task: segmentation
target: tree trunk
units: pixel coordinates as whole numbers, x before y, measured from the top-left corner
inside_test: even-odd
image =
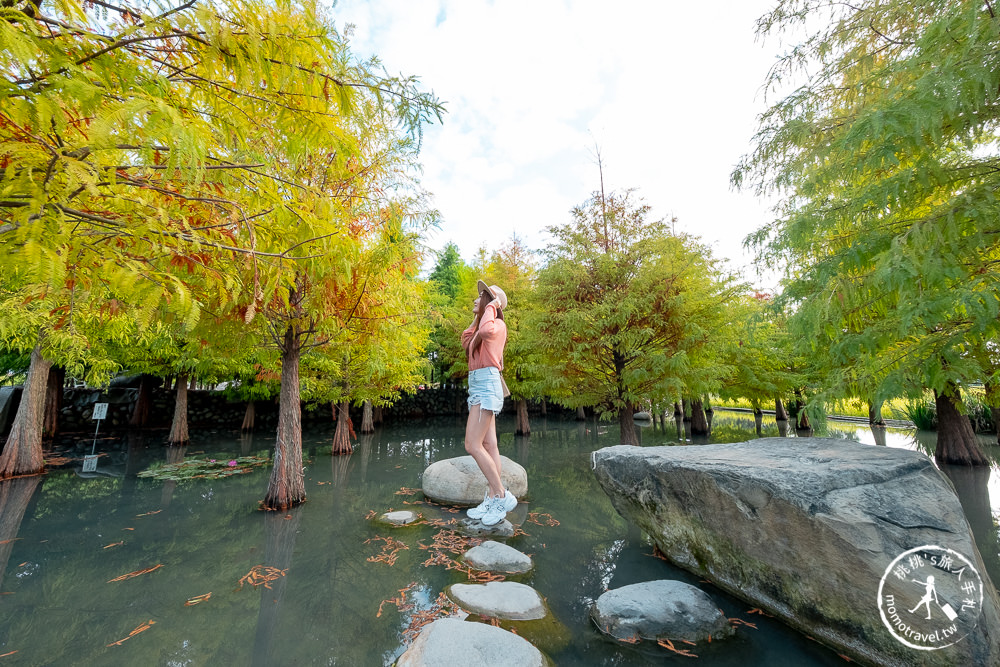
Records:
[[[148,425],[151,408],[152,400],[153,376],[146,374],[141,374],[140,381],[136,401],[129,424],[132,427],[142,428]]]
[[[576,414],[576,421],[586,421],[586,416],[585,409],[582,407],[578,407]]]
[[[255,402],[252,400],[248,400],[244,418],[241,427],[241,432],[246,432],[253,431],[255,426]]]
[[[541,399],[540,408],[540,413],[543,417],[547,416],[547,401],[544,397]]]
[[[44,469],[42,449],[42,434],[46,391],[51,363],[44,359],[37,346],[31,351],[31,360],[20,403],[0,459],[0,478],[41,473]]]
[[[379,406],[374,408],[373,415],[373,420],[374,424],[379,425],[383,424],[384,420],[384,416],[383,407]]]
[[[0,587],[7,568],[8,561],[17,539],[21,523],[32,498],[39,484],[42,480],[42,476],[32,476],[0,481]]]
[[[372,403],[368,400],[365,400],[363,404],[362,413],[362,421],[360,429],[360,433],[374,433],[373,413]]]
[[[530,435],[530,428],[527,405],[527,400],[522,398],[516,401],[516,416],[515,435]]]
[[[988,466],[989,462],[981,448],[969,418],[961,413],[959,408],[961,404],[957,387],[951,382],[943,393],[934,392],[938,424],[935,460],[940,464],[948,464],[972,466]]]
[[[52,366],[49,371],[47,381],[43,427],[43,438],[53,438],[58,434],[59,426],[59,420],[63,399],[63,391],[65,380],[66,368],[59,366]]]
[[[775,417],[776,421],[788,421],[788,415],[784,405],[780,397],[775,397]]]
[[[349,454],[353,453],[353,447],[351,443],[351,438],[356,437],[354,433],[353,426],[349,414],[349,403],[345,400],[338,405],[338,412],[337,425],[333,439],[331,454],[336,455]]]
[[[620,429],[620,444],[638,446],[639,440],[633,417],[633,410],[629,407],[619,409],[618,413]]]
[[[191,377],[190,382],[188,389],[192,391],[193,391],[197,389],[197,380],[195,377]]]
[[[760,408],[755,408],[753,412],[755,425],[755,431],[758,437],[762,435],[762,423],[763,413]]]
[[[691,422],[690,409],[690,399],[681,398],[681,407],[682,417],[683,421],[687,422]]]
[[[679,402],[675,401],[674,404],[674,413],[675,419],[678,415],[683,419],[683,410]]]
[[[869,402],[868,407],[868,417],[870,425],[879,426],[884,426],[885,424],[881,411],[883,403],[882,401],[873,401],[875,400]]]
[[[805,409],[805,404],[801,399],[802,393],[798,388],[795,392],[796,399],[795,400],[796,430],[808,431],[812,429],[808,416]]]
[[[700,399],[693,399],[691,402],[691,435],[708,435],[709,431],[709,427],[702,400]]]
[[[284,511],[306,500],[302,455],[300,382],[299,377],[299,366],[301,351],[301,335],[291,323],[286,330],[281,352],[282,356],[281,381],[279,399],[279,415],[272,470],[267,492],[263,502],[265,509]]]
[[[181,373],[178,377],[176,385],[176,394],[173,418],[167,444],[171,446],[179,446],[187,444],[189,440],[187,398],[188,389],[187,376]]]

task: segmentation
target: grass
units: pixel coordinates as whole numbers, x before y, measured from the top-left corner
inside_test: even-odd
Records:
[[[912,421],[919,430],[936,430],[937,424],[933,392],[927,391],[922,399],[895,398],[885,402],[882,407],[882,418]],[[996,429],[992,419],[992,412],[985,401],[985,396],[981,386],[974,386],[963,390],[963,403],[977,433],[993,433]],[[836,401],[827,407],[827,415],[846,416],[864,418],[868,417],[868,405],[857,399]],[[738,399],[725,401],[713,397],[712,405],[720,407],[731,407],[751,409],[750,401],[746,399]],[[773,400],[761,406],[766,410],[774,410]],[[789,402],[784,405],[789,409]]]

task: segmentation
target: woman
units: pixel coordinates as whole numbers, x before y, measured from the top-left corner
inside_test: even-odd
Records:
[[[469,365],[469,414],[465,436],[465,449],[474,459],[486,478],[488,487],[481,504],[466,513],[472,518],[480,519],[485,526],[498,524],[517,504],[517,499],[503,485],[501,478],[501,461],[497,443],[495,420],[502,408],[504,396],[501,376],[503,354],[507,333],[502,311],[507,307],[507,295],[497,285],[489,286],[479,279],[478,284],[479,294],[473,303],[474,321],[461,335],[461,343],[467,354]]]

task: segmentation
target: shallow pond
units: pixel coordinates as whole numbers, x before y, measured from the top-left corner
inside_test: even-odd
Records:
[[[91,449],[87,440],[67,454],[73,459],[46,475],[0,483],[0,656],[7,665],[65,665],[387,665],[405,649],[405,631],[448,584],[466,580],[464,573],[427,563],[438,527],[426,525],[391,530],[374,526],[369,513],[410,507],[445,520],[454,515],[445,508],[419,504],[420,474],[430,462],[463,454],[461,418],[393,424],[359,440],[351,457],[326,455],[333,428],[305,434],[308,503],[288,513],[264,513],[256,508],[267,487],[268,468],[226,478],[160,482],[135,475],[166,456],[226,460],[249,454],[266,455],[274,437],[198,431],[184,452],[162,448],[162,434],[137,435],[102,441],[98,474],[81,477],[79,457]],[[616,514],[590,469],[590,451],[618,443],[617,425],[535,418],[531,438],[514,438],[512,418],[500,422],[500,451],[528,469],[530,497],[520,508],[523,533],[507,543],[534,557],[536,570],[525,580],[544,596],[569,636],[547,648],[557,665],[615,665],[684,664],[689,660],[655,646],[619,644],[604,639],[588,619],[590,603],[606,589],[651,579],[675,578],[704,587],[728,616],[754,625],[739,625],[735,639],[687,647],[708,665],[844,665],[836,654],[655,556],[650,542]],[[999,497],[995,473],[953,476],[995,582],[997,555],[994,500]],[[752,417],[717,410],[710,440],[720,442],[756,438]],[[643,428],[643,445],[689,443],[672,421],[666,428]],[[869,426],[830,422],[826,433],[874,443]],[[888,446],[927,447],[910,432],[887,429]],[[774,421],[765,419],[762,435],[779,435]]]

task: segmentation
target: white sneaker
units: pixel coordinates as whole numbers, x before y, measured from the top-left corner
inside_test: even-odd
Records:
[[[517,498],[507,489],[505,491],[505,496],[503,497],[504,507],[506,512],[510,512],[517,506],[518,502]]]
[[[488,499],[486,512],[480,519],[484,526],[492,526],[504,520],[507,512],[506,508],[505,497],[499,496],[494,496]]]
[[[484,493],[483,501],[478,505],[467,510],[467,516],[473,519],[481,519],[487,510],[488,502],[490,499],[488,488]]]

